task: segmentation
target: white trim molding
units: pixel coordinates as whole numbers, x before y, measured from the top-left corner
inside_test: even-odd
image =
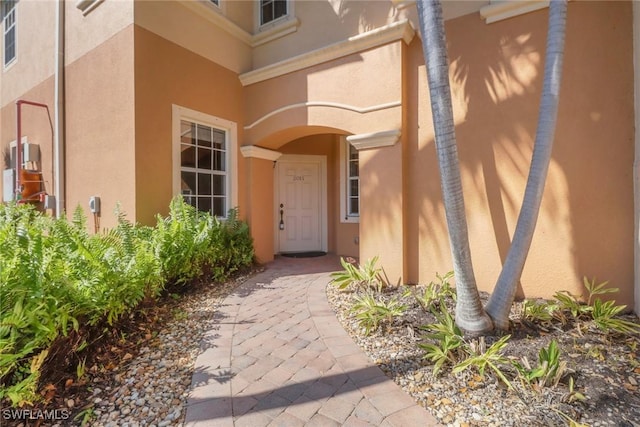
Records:
[[[545,8],[549,6],[549,0],[526,0],[522,1],[504,0],[492,0],[490,4],[485,6],[480,9],[480,14],[483,19],[485,19],[487,24],[496,22]]]
[[[279,38],[297,31],[300,22],[297,18],[289,16],[281,21],[278,21],[278,25],[265,30],[261,30],[252,36],[251,47],[256,47]]]
[[[402,132],[398,129],[392,130],[371,133],[354,135],[349,136],[346,138],[349,143],[355,147],[358,151],[366,149],[376,148],[395,145],[400,138]]]
[[[401,101],[397,101],[361,108],[347,104],[325,101],[308,101],[299,103],[287,105],[272,111],[261,117],[248,125],[244,126],[244,130],[249,130],[271,117],[288,110],[305,107],[325,107],[343,109],[363,114],[367,113],[401,106]]]
[[[242,85],[246,86],[326,62],[396,41],[403,40],[406,44],[410,43],[416,33],[409,20],[405,19],[349,38],[345,40],[299,55],[244,73],[239,76]]]
[[[266,29],[259,30],[254,34],[249,33],[231,21],[224,14],[225,6],[222,2],[222,8],[216,6],[207,0],[190,0],[178,2],[186,7],[228,33],[242,42],[251,47],[256,47],[297,31],[300,22],[297,18],[290,16],[280,21],[275,25]],[[78,0],[78,2],[89,2],[102,1],[104,0]]]
[[[277,151],[266,149],[258,146],[252,145],[247,146],[241,146],[240,150],[244,158],[255,158],[273,161],[275,161],[281,157],[282,153]]]

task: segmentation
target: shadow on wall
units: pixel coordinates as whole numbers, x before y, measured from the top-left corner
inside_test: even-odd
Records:
[[[624,289],[618,297],[623,302],[632,302],[632,255],[633,205],[631,171],[633,122],[629,115],[633,108],[631,56],[619,52],[632,52],[629,34],[631,22],[629,4],[571,3],[569,10],[564,73],[555,144],[537,227],[524,276],[529,294],[535,289],[567,289],[580,295],[582,275],[610,281]],[[485,290],[491,290],[507,254],[524,192],[536,128],[542,78],[548,14],[546,10],[488,26],[475,14],[446,22],[456,131],[472,250],[479,286]],[[420,43],[416,40],[409,48],[408,86],[407,100],[405,170],[407,237],[407,252],[412,258],[408,265],[408,278],[430,279],[423,274],[451,268],[449,250],[431,122],[426,76]],[[603,31],[586,37],[582,30],[589,22]],[[378,222],[389,220],[389,209],[376,212]],[[613,69],[608,65],[622,60],[624,65]],[[619,50],[611,51],[610,46],[621,46]]]

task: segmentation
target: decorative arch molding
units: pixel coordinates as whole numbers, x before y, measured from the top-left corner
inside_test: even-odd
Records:
[[[327,101],[305,101],[307,102],[296,103],[281,107],[264,115],[249,125],[244,126],[245,131],[253,128],[268,119],[276,115],[286,111],[299,108],[322,107],[334,108],[352,111],[357,113],[364,114],[371,112],[383,110],[398,107],[402,105],[401,101],[395,101],[362,108],[346,104]]]

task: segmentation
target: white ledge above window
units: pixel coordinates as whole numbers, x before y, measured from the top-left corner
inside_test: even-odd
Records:
[[[347,141],[355,148],[359,151],[366,149],[376,148],[394,145],[399,139],[401,134],[401,130],[391,130],[385,131],[364,134],[352,135],[347,137]]]
[[[255,158],[267,160],[274,161],[281,157],[282,153],[276,151],[263,148],[258,146],[251,145],[249,146],[241,146],[240,149],[243,157],[248,158]]]
[[[82,11],[83,15],[86,15],[94,9],[101,3],[104,1],[102,0],[77,0],[76,3],[76,7]]]
[[[480,9],[480,16],[485,19],[487,24],[500,21],[527,13],[545,8],[549,6],[549,0],[529,0],[521,1],[506,0],[502,1],[494,1]]]
[[[251,46],[256,47],[289,34],[297,31],[297,27],[300,25],[300,21],[296,18],[288,17],[278,22],[278,24],[268,29],[262,30],[252,36]]]
[[[239,76],[242,85],[246,86],[306,68],[376,47],[402,39],[408,46],[416,33],[409,21],[405,19],[349,38],[345,40],[302,54],[244,73]]]

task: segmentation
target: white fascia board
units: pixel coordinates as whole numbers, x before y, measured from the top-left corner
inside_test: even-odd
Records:
[[[489,24],[527,13],[545,8],[549,6],[549,0],[532,0],[520,1],[507,0],[503,1],[494,1],[480,9],[480,14],[483,19],[485,19],[487,24]]]
[[[242,155],[246,158],[255,158],[273,161],[275,161],[281,157],[283,153],[276,151],[267,149],[257,146],[251,145],[249,146],[241,146],[240,148]]]
[[[405,19],[365,33],[354,36],[342,41],[257,69],[240,75],[240,80],[243,86],[246,86],[296,71],[369,49],[402,39],[408,45],[415,35],[415,31],[409,21]]]
[[[397,129],[385,131],[363,134],[353,135],[346,137],[347,141],[359,151],[366,149],[376,148],[395,145],[400,138],[401,131]]]

